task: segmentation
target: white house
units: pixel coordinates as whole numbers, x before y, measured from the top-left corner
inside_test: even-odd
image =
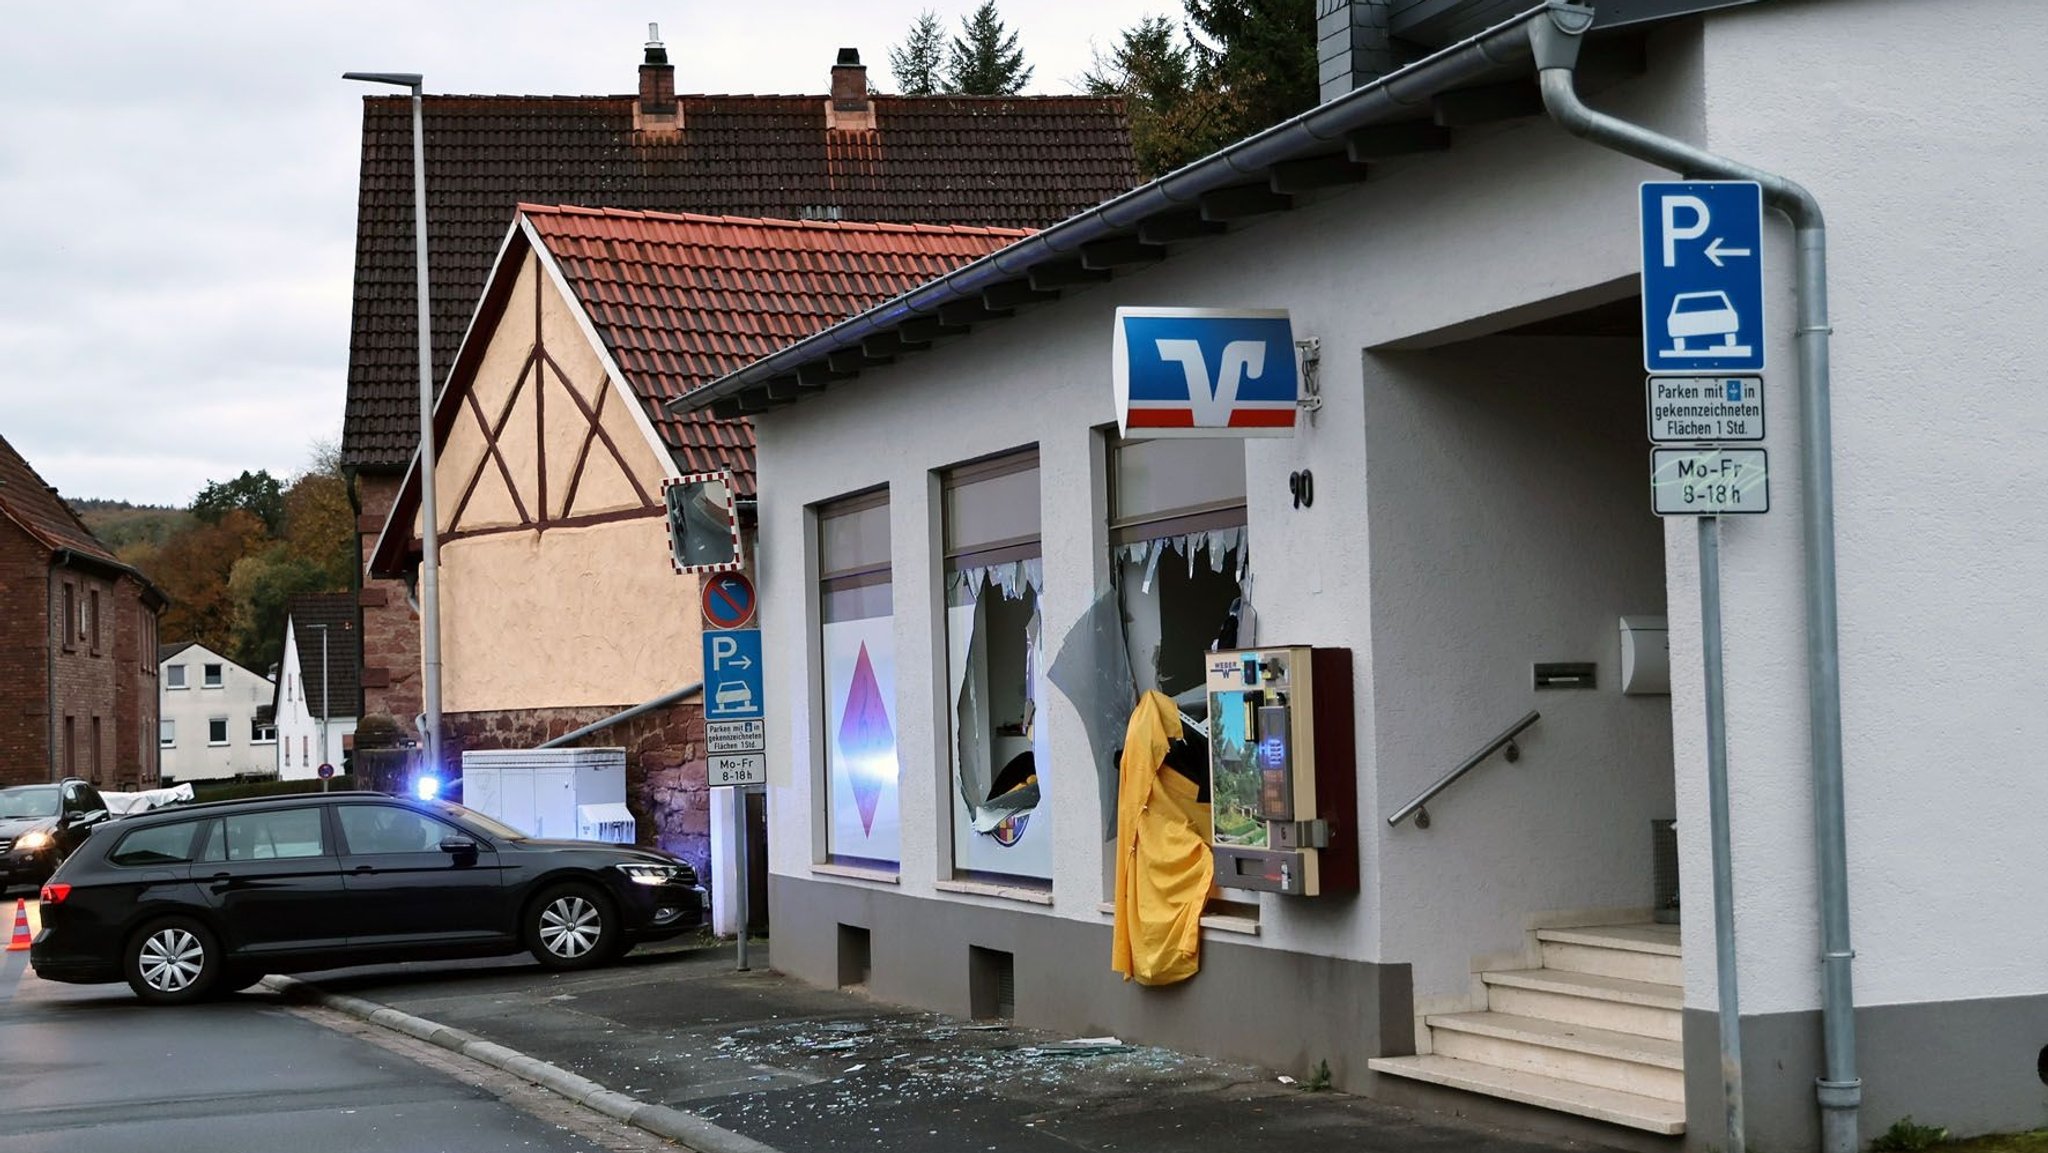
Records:
[[[159,646],[159,737],[162,777],[164,784],[273,777],[276,772],[276,732],[267,715],[275,687],[272,681],[195,642]]]
[[[1742,1084],[1751,1147],[1848,1153],[1905,1115],[1964,1134],[2039,1126],[2048,1097],[2048,776],[2032,768],[2048,739],[2047,507],[2027,462],[2048,414],[2026,350],[2048,312],[2048,203],[2040,199],[2048,6],[2027,0],[1669,3],[1595,12],[1558,2],[1507,20],[1502,4],[1335,4],[1340,49],[1377,18],[1433,54],[1378,79],[1338,54],[1321,108],[995,254],[673,402],[754,421],[776,966],[820,984],[861,982],[877,998],[1332,1072],[1339,1087],[1475,1113],[1535,1105],[1598,1140],[1725,1148],[1699,542],[1718,543]],[[1203,922],[1200,972],[1168,990],[1124,983],[1111,970],[1116,718],[1135,688],[1200,689],[1212,640],[1229,649],[1249,630],[1257,643],[1348,650],[1351,738],[1318,751],[1354,766],[1355,803],[1327,813],[1331,841],[1358,853],[1358,891],[1317,896],[1224,885]],[[1765,406],[1769,509],[1701,534],[1697,517],[1652,515],[1644,343],[1679,334],[1640,300],[1639,185],[1745,172],[1662,144],[1669,138],[1802,183],[1826,214],[1776,193],[1759,242],[1714,251],[1761,262]],[[1309,351],[1320,407],[1279,440],[1120,439],[1113,393],[1112,324],[1122,306],[1286,310]],[[1032,751],[1039,790],[1027,824],[990,821],[988,769]],[[1621,684],[1625,618],[1641,656],[1662,656],[1643,618],[1668,622],[1668,695]],[[1491,755],[1415,811],[1433,785],[1532,712],[1512,758]],[[1660,858],[1676,864],[1679,925],[1658,923]],[[1643,131],[1583,118],[1578,99]]]
[[[277,766],[280,779],[313,779],[321,764],[333,764],[336,773],[342,772],[358,719],[360,646],[353,598],[348,594],[311,594],[291,597],[274,699],[277,736]]]

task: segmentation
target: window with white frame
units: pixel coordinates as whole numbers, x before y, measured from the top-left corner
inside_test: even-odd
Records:
[[[224,686],[224,665],[216,663],[208,663],[203,665],[203,687],[209,689],[217,689]]]
[[[165,748],[175,747],[176,741],[176,724],[174,719],[164,718],[159,721],[159,739],[160,747]]]
[[[167,690],[184,690],[188,688],[187,677],[187,667],[183,664],[173,664],[165,667],[165,686]]]
[[[222,746],[228,744],[229,718],[225,717],[211,717],[208,722],[208,746]]]
[[[266,744],[275,743],[277,739],[277,732],[275,724],[252,718],[250,740],[252,744]]]
[[[950,469],[942,477],[947,663],[952,735],[950,793],[954,796],[952,839],[954,872],[1051,879],[1050,807],[1041,804],[1048,777],[1048,740],[1038,709],[1043,698],[1044,641],[1040,603],[1043,590],[1039,464],[1036,449]]]
[[[880,489],[817,507],[820,647],[824,698],[825,800],[828,857],[835,860],[876,862],[892,867],[900,860],[899,770],[895,684],[896,674],[888,492]]]

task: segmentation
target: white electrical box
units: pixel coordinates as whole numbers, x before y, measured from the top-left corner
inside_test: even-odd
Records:
[[[1665,616],[1622,616],[1619,623],[1621,654],[1621,691],[1627,695],[1669,695],[1671,691],[1668,622]]]
[[[632,843],[636,836],[633,821],[626,808],[625,755],[624,748],[577,748],[573,749],[465,751],[462,756],[462,804],[538,838],[587,839]]]

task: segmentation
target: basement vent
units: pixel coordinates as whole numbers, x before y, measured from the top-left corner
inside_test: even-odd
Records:
[[[839,987],[866,987],[869,983],[872,971],[871,932],[866,927],[838,924],[838,953],[837,957],[838,983]]]
[[[1652,904],[1654,920],[1659,923],[1676,924],[1679,920],[1679,882],[1676,820],[1652,820],[1653,883]]]
[[[1011,1020],[1015,1013],[1015,989],[1014,956],[1009,952],[970,946],[969,967],[969,984],[971,1015],[978,1020]]]

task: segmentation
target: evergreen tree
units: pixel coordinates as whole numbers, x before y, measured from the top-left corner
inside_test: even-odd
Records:
[[[1239,120],[1228,138],[1215,142],[1218,147],[1263,129],[1317,105],[1319,92],[1314,6],[1310,0],[1185,0],[1188,18],[1206,41],[1197,38],[1194,49],[1201,62],[1202,82],[1232,94],[1239,107]]]
[[[966,95],[999,96],[1016,95],[1030,80],[1034,69],[1025,64],[1016,33],[1007,31],[997,12],[995,0],[984,0],[973,14],[962,19],[963,36],[953,39],[947,77],[951,90]]]
[[[934,12],[927,10],[921,13],[908,32],[904,41],[889,50],[889,65],[900,93],[909,96],[928,96],[937,94],[944,90],[945,78],[944,74],[946,39],[940,20]]]

